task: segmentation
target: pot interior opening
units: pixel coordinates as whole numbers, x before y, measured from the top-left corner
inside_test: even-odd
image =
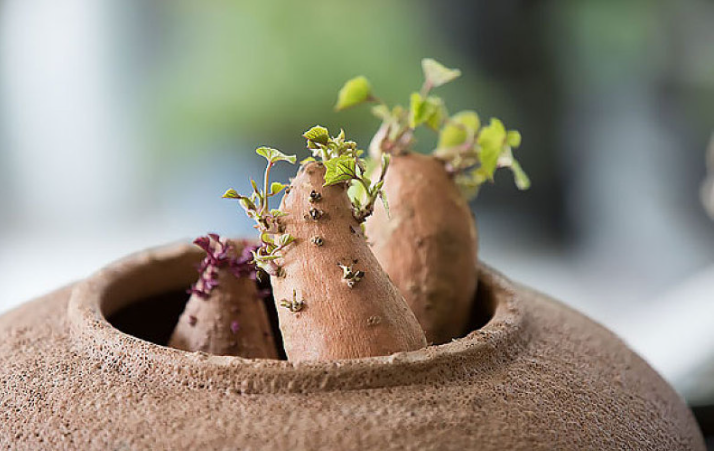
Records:
[[[110,324],[122,332],[161,346],[167,346],[168,342],[181,314],[184,310],[189,297],[186,289],[170,291],[154,296],[141,299],[125,306],[107,318]],[[287,360],[282,345],[282,339],[278,325],[277,315],[272,297],[268,297],[264,301],[266,305],[272,330],[275,337],[278,354],[281,360]]]
[[[124,306],[107,318],[110,324],[122,332],[161,346],[166,346],[182,312],[189,298],[185,289],[164,292],[160,294],[140,299]],[[479,283],[477,292],[466,331],[463,335],[454,338],[462,338],[470,333],[483,327],[493,318],[496,307],[495,298],[491,292],[491,287],[484,283]],[[275,339],[279,357],[282,361],[286,359],[273,300],[270,296],[265,302]]]

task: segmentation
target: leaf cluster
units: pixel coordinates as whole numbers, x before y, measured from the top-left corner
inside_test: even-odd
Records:
[[[276,149],[268,147],[259,147],[255,152],[266,159],[267,163],[262,186],[261,188],[255,180],[250,180],[254,192],[249,196],[240,195],[235,189],[228,189],[221,197],[237,200],[248,216],[256,222],[256,228],[261,232],[260,237],[261,245],[256,249],[252,251],[253,260],[256,265],[271,275],[277,275],[280,269],[275,262],[281,255],[281,251],[295,240],[293,236],[284,233],[279,223],[278,218],[285,215],[281,210],[269,208],[269,199],[283,191],[288,186],[278,182],[270,182],[270,173],[272,168],[277,162],[284,161],[292,164],[296,163],[296,156],[292,155],[288,156]]]
[[[349,191],[353,207],[353,214],[356,220],[361,223],[373,212],[375,201],[380,198],[384,206],[388,212],[388,203],[383,189],[384,181],[390,158],[388,154],[382,154],[382,169],[379,179],[374,182],[369,178],[367,165],[362,156],[364,152],[358,148],[355,142],[346,140],[343,129],[337,137],[331,137],[328,130],[324,127],[317,125],[303,134],[307,141],[307,147],[313,152],[313,156],[302,162],[312,161],[320,157],[326,168],[324,187],[342,183],[351,185],[357,189]]]
[[[411,92],[408,109],[398,105],[390,108],[373,93],[370,82],[362,76],[349,80],[339,92],[336,109],[340,110],[368,102],[375,102],[371,112],[382,121],[375,148],[370,150],[373,156],[388,153],[397,154],[406,150],[413,144],[413,133],[416,128],[424,126],[438,133],[439,137],[435,155],[446,162],[457,183],[468,197],[474,197],[483,183],[493,180],[495,169],[506,166],[513,172],[516,185],[519,189],[528,189],[530,181],[513,154],[513,149],[520,147],[521,137],[516,130],[507,131],[501,120],[492,118],[488,126],[481,127],[480,120],[476,112],[468,110],[449,115],[443,100],[439,97],[430,94],[432,89],[453,81],[461,75],[460,70],[449,68],[430,58],[422,59],[422,68],[425,80],[419,92]]]

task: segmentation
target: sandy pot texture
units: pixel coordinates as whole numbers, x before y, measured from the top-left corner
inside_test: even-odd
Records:
[[[704,450],[704,442],[689,409],[664,380],[608,330],[550,298],[515,283],[482,264],[477,274],[479,286],[467,336],[442,345],[381,357],[339,361],[294,363],[276,359],[249,359],[186,352],[165,346],[188,297],[185,290],[196,278],[195,266],[202,253],[186,243],[135,254],[106,268],[87,279],[26,304],[0,317],[0,449],[267,449],[276,450],[331,449],[509,450],[600,449]]]

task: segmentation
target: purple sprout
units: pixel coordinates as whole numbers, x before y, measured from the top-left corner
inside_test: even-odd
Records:
[[[216,234],[209,234],[195,239],[193,243],[205,251],[206,255],[198,266],[199,280],[188,290],[188,294],[194,294],[206,300],[214,288],[218,286],[218,273],[220,268],[227,267],[236,278],[247,277],[255,281],[258,268],[253,263],[252,251],[256,250],[257,246],[245,242],[240,255],[232,256],[233,245]],[[263,290],[260,290],[260,296],[264,297]]]

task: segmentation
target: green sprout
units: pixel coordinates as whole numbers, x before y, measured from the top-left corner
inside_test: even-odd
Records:
[[[270,182],[270,173],[273,166],[280,161],[285,161],[293,164],[297,161],[294,155],[288,156],[278,150],[268,147],[261,147],[256,149],[256,153],[268,160],[264,176],[262,190],[255,181],[251,179],[253,193],[249,196],[240,195],[235,189],[228,189],[221,197],[237,200],[248,216],[256,222],[255,228],[259,230],[261,244],[253,253],[254,264],[269,274],[274,275],[281,275],[281,269],[275,262],[281,255],[281,251],[296,239],[284,231],[277,218],[286,215],[281,210],[269,208],[269,199],[283,191],[287,186],[278,182]]]
[[[384,181],[391,155],[382,154],[382,169],[379,179],[374,182],[368,177],[368,166],[361,156],[365,153],[358,148],[355,142],[346,140],[344,130],[336,137],[331,137],[328,130],[324,127],[317,125],[303,134],[307,141],[307,148],[312,151],[313,156],[308,158],[302,162],[315,161],[317,157],[325,164],[326,170],[324,187],[344,183],[353,186],[349,193],[353,206],[353,215],[360,224],[374,212],[374,205],[379,197],[388,213],[388,203],[383,189]]]
[[[293,288],[293,293],[292,300],[284,299],[280,300],[279,303],[280,306],[287,309],[292,313],[296,313],[302,310],[305,306],[305,300],[298,299],[296,290]]]
[[[473,111],[467,110],[450,116],[441,97],[431,95],[432,90],[456,79],[462,74],[459,70],[449,68],[430,58],[422,59],[422,68],[425,80],[420,90],[410,95],[408,109],[398,105],[390,108],[373,93],[370,82],[362,76],[351,79],[340,89],[336,109],[340,110],[368,102],[377,104],[372,108],[372,114],[383,121],[370,146],[370,153],[373,158],[386,154],[399,154],[408,150],[414,143],[414,132],[420,125],[439,133],[438,143],[433,155],[446,162],[447,169],[454,177],[456,182],[468,198],[475,197],[481,185],[488,181],[492,182],[495,170],[504,166],[512,170],[516,185],[521,191],[529,188],[530,180],[514,157],[513,150],[520,146],[521,138],[519,132],[512,130],[508,131],[500,120],[492,118],[488,126],[481,127],[479,116]]]

